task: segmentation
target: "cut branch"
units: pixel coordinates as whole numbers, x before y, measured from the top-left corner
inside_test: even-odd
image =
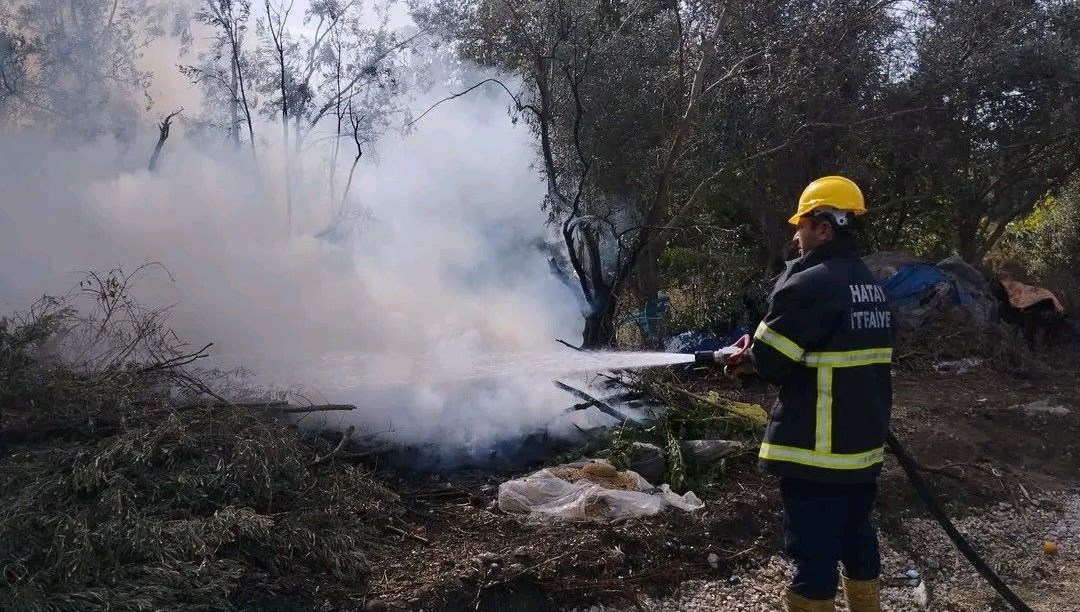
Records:
[[[585,392],[558,381],[553,381],[556,387],[590,403],[595,406],[602,412],[616,419],[623,425],[641,426],[640,422],[622,413],[605,402]]]
[[[575,346],[564,340],[556,338],[555,341],[563,345],[576,351],[585,351],[582,347]]]
[[[426,544],[430,544],[430,540],[421,536],[417,535],[411,533],[391,525],[387,525],[387,529],[400,535],[411,538]]]

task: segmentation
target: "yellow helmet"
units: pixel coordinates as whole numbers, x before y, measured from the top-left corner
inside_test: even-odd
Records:
[[[819,208],[828,207],[857,215],[866,214],[866,209],[863,194],[857,185],[851,180],[841,176],[827,176],[818,179],[809,184],[803,191],[800,197],[797,212],[788,220],[791,225],[798,225],[800,217],[809,214]]]

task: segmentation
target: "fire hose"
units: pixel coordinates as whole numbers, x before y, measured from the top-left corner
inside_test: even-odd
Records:
[[[917,463],[900,443],[893,433],[889,431],[886,438],[887,447],[897,459],[927,510],[943,529],[957,548],[987,582],[1018,612],[1032,612],[1031,608],[1016,595],[970,545],[949,519],[919,472]],[[726,347],[717,351],[701,351],[694,353],[695,365],[723,364],[728,356],[741,351],[743,347]]]
[[[1017,612],[1032,612],[1030,607],[1019,598],[984,561],[956,528],[943,510],[919,472],[916,462],[899,442],[893,433],[889,430],[886,440],[888,447],[898,460],[902,468],[929,512],[947,534],[957,548],[979,573]]]

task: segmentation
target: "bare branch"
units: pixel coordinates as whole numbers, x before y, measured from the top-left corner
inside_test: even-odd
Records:
[[[927,107],[914,108],[902,110],[846,123],[824,122],[811,122],[802,124],[792,132],[789,138],[776,145],[748,155],[733,163],[721,167],[705,178],[698,184],[687,200],[669,217],[669,227],[678,227],[678,220],[700,200],[709,185],[723,174],[751,161],[774,154],[789,148],[802,138],[804,133],[813,128],[848,128],[880,121],[886,121],[899,116],[925,111]]]
[[[457,93],[455,93],[441,99],[430,106],[416,118],[408,122],[405,126],[410,127],[418,122],[440,105],[444,103],[466,95],[488,83],[493,83],[497,85],[507,93],[513,101],[517,110],[520,111],[528,109],[539,115],[539,111],[531,105],[521,103],[518,96],[511,92],[509,88],[500,80],[496,78],[487,78]]]
[[[356,75],[348,82],[316,112],[310,122],[312,126],[319,122],[328,112],[336,107],[339,103],[350,100],[355,97],[354,88],[361,83],[364,78],[371,78],[368,70],[359,70]],[[404,48],[420,37],[427,34],[428,29],[421,29],[412,36],[388,48],[381,54],[369,63],[369,67],[374,67],[380,62],[396,52]]]
[[[181,367],[189,364],[195,361],[209,356],[205,351],[211,347],[214,343],[208,343],[197,351],[184,355],[177,356],[139,369],[137,373],[141,375],[160,370]]]
[[[315,467],[327,463],[343,449],[351,438],[353,433],[355,430],[355,426],[351,425],[346,428],[346,429],[336,447],[331,452],[326,455],[321,457],[317,457],[306,466],[309,468]]]
[[[702,96],[706,95],[713,89],[729,81],[734,78],[751,72],[756,69],[741,70],[742,66],[748,61],[765,53],[769,49],[762,49],[754,53],[745,56],[732,65],[724,75],[703,89],[701,93]]]
[[[352,137],[357,150],[350,169],[339,207],[339,217],[343,217],[346,211],[348,198],[354,178],[355,171],[360,161],[363,154],[363,144],[360,137],[360,129],[362,121],[362,116],[357,116],[353,110],[351,102],[347,110],[352,131]]]

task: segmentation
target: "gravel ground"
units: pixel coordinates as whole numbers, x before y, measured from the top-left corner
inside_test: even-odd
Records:
[[[957,528],[1033,609],[1042,612],[1080,612],[1080,493],[1055,496],[1045,495],[1015,505],[1006,503],[979,509],[956,521]],[[882,533],[883,578],[888,586],[882,590],[885,612],[994,612],[1008,609],[957,550],[936,522],[921,515],[896,522],[889,533]],[[789,564],[778,555],[739,570],[728,579],[713,581],[687,581],[669,597],[658,599],[641,597],[641,609],[659,612],[669,611],[706,612],[777,612],[782,609],[777,603],[790,574]],[[632,612],[638,608],[591,606],[570,612]],[[1043,541],[1054,541],[1059,548],[1054,556],[1043,553]],[[918,578],[908,578],[911,571],[918,572]],[[838,610],[846,608],[838,597]]]

